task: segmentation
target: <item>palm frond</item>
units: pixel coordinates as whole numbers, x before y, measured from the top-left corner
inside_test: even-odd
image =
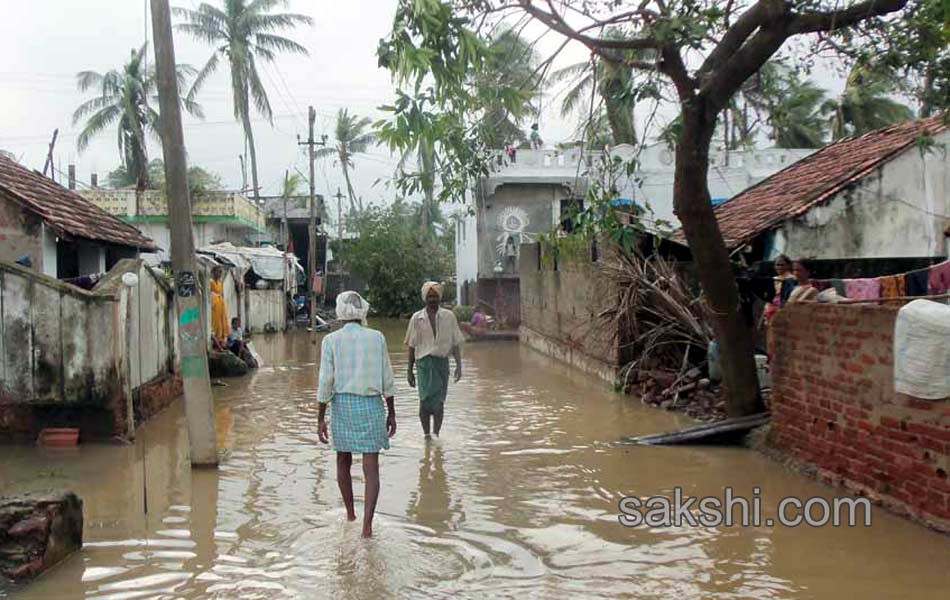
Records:
[[[113,104],[103,108],[91,116],[84,126],[77,139],[77,149],[80,153],[87,148],[91,139],[103,131],[120,117],[122,113],[122,108],[118,105]]]
[[[317,149],[313,155],[317,158],[324,158],[337,155],[338,151],[336,147],[322,147],[324,148]]]
[[[351,153],[361,153],[366,151],[368,147],[376,143],[376,137],[374,133],[365,133],[351,140],[349,144],[349,149]]]
[[[197,73],[194,78],[191,87],[186,96],[186,100],[190,102],[194,101],[196,95],[207,79],[217,70],[219,63],[219,52],[215,51],[204,66]]]
[[[583,102],[588,101],[591,93],[591,87],[593,84],[593,77],[589,73],[568,91],[562,100],[560,110],[561,116],[565,117],[571,114],[581,106]]]
[[[74,125],[83,118],[93,113],[115,104],[117,100],[113,97],[103,96],[97,96],[87,101],[82,103],[74,112],[72,116],[72,124]]]
[[[292,28],[298,25],[313,25],[313,19],[305,15],[289,13],[279,14],[267,14],[245,10],[240,21],[240,27],[246,31],[259,32],[269,32]]]
[[[84,92],[94,87],[101,85],[105,76],[95,71],[82,71],[76,74],[78,91]]]
[[[591,69],[591,61],[584,61],[555,70],[550,73],[547,77],[554,83],[560,83],[566,80],[580,77],[587,74]]]
[[[228,39],[226,30],[219,29],[215,26],[210,27],[202,23],[180,23],[175,25],[175,30],[186,34],[198,40],[213,45]]]
[[[305,47],[287,38],[281,36],[270,34],[259,33],[254,36],[256,49],[259,50],[275,51],[308,55],[309,53]]]
[[[257,109],[268,121],[272,121],[272,111],[266,91],[259,77],[253,56],[249,56],[247,75],[248,84],[251,96]]]

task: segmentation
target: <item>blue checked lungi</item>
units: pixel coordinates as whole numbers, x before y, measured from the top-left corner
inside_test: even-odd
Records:
[[[389,440],[386,430],[386,411],[381,396],[365,396],[342,393],[335,393],[331,403],[331,431],[334,450],[338,452],[377,453],[382,449],[390,449]]]

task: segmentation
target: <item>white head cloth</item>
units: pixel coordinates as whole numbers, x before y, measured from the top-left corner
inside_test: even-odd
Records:
[[[370,307],[368,303],[357,292],[351,291],[344,291],[337,296],[336,301],[336,315],[339,320],[346,321],[360,320],[364,326],[367,322],[366,317]]]
[[[438,294],[440,301],[443,297],[444,288],[439,282],[429,281],[422,285],[421,293],[423,301],[426,301],[428,295],[430,291],[434,290]]]

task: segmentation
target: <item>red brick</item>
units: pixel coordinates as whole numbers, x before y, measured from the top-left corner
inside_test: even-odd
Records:
[[[901,427],[901,422],[893,417],[883,416],[879,419],[882,426],[887,427],[898,429]]]

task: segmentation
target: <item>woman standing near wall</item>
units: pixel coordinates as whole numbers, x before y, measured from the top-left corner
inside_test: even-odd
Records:
[[[223,277],[223,272],[221,266],[214,266],[211,271],[212,279],[210,283],[211,317],[211,325],[213,335],[218,342],[223,344],[228,336],[230,328],[226,304],[224,298]]]

